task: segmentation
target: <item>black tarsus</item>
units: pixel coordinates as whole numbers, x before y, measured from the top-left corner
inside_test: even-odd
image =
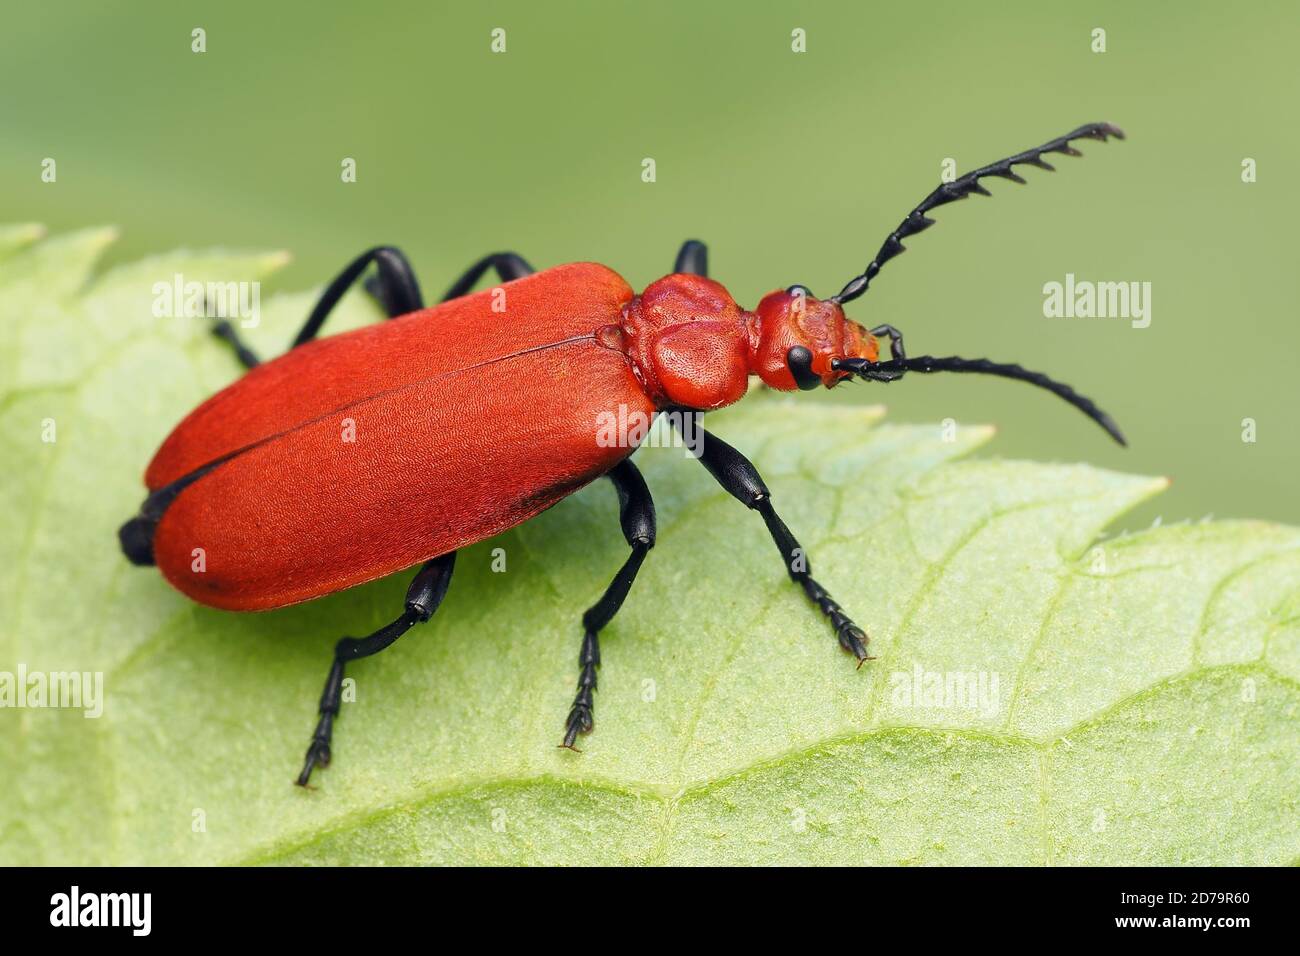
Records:
[[[1054,152],[1072,156],[1083,155],[1069,144],[1072,140],[1088,138],[1105,142],[1110,135],[1123,140],[1124,132],[1109,123],[1091,123],[1035,148],[1030,149],[982,167],[935,188],[902,222],[886,239],[864,273],[852,279],[831,300],[842,304],[853,300],[863,294],[885,263],[905,250],[902,240],[922,231],[936,222],[925,215],[931,210],[974,193],[992,195],[979,182],[984,177],[995,176],[1021,183],[1026,181],[1011,169],[1014,165],[1027,164],[1051,171],[1055,168],[1042,159],[1043,154]]]
[[[1127,442],[1115,421],[1091,400],[1079,394],[1070,386],[1056,381],[1042,373],[1028,370],[1017,364],[997,363],[987,359],[968,359],[956,356],[944,357],[921,356],[914,358],[902,358],[873,363],[866,359],[848,358],[832,360],[832,368],[849,372],[873,381],[892,381],[906,372],[930,373],[951,372],[986,374],[1028,382],[1049,391],[1073,405],[1098,424],[1121,446],[1126,446]]]

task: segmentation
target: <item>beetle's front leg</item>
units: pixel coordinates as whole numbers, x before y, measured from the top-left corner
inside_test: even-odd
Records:
[[[842,609],[819,582],[812,577],[810,565],[805,551],[773,508],[770,492],[753,464],[734,448],[701,429],[702,446],[700,460],[724,489],[748,507],[761,515],[773,540],[781,554],[789,577],[801,586],[807,595],[830,621],[841,646],[857,658],[859,667],[871,658],[866,652],[867,635]]]
[[[618,611],[626,597],[646,555],[655,543],[656,521],[652,497],[638,469],[629,460],[625,460],[608,473],[618,493],[620,504],[620,521],[624,537],[633,550],[598,602],[586,611],[582,619],[584,635],[579,658],[580,672],[577,692],[566,722],[565,734],[561,747],[576,750],[574,743],[579,733],[588,733],[594,728],[593,709],[600,655],[598,635]]]
[[[698,240],[686,240],[680,248],[674,263],[672,273],[698,275],[708,277],[708,254],[706,244]]]

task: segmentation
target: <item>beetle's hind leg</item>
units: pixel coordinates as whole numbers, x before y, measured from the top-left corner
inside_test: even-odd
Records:
[[[248,370],[261,364],[261,359],[243,340],[229,320],[221,316],[217,316],[211,327],[211,333],[229,345],[240,363]]]
[[[535,270],[521,255],[511,252],[491,253],[474,262],[447,290],[441,301],[446,301],[466,295],[489,269],[493,269],[504,283],[533,274]]]
[[[292,347],[297,347],[315,338],[326,320],[346,292],[365,272],[372,263],[376,266],[373,294],[389,319],[423,308],[423,299],[411,264],[405,255],[396,247],[382,246],[367,250],[346,266],[325,290],[292,343]]]
[[[365,638],[344,637],[335,646],[334,657],[319,704],[319,720],[305,757],[304,765],[296,781],[299,786],[307,786],[313,769],[330,764],[332,732],[340,709],[344,665],[348,662],[373,655],[387,648],[415,624],[429,620],[444,598],[454,569],[455,551],[427,562],[416,575],[408,589],[403,614],[394,621]]]
[[[400,249],[384,246],[367,250],[346,266],[324,291],[293,342],[291,348],[314,339],[326,320],[343,296],[373,262],[376,266],[376,274],[365,283],[367,290],[375,297],[389,319],[423,308],[423,299],[410,262]],[[212,327],[212,333],[230,345],[243,365],[249,369],[261,363],[260,359],[243,341],[234,327],[227,319],[219,317]]]
[[[301,345],[315,338],[326,320],[346,292],[365,272],[373,262],[376,272],[365,280],[364,288],[378,303],[389,319],[423,309],[423,298],[411,263],[399,249],[387,245],[367,250],[346,266],[324,291],[293,342],[291,348]],[[441,302],[466,294],[488,269],[494,269],[504,282],[534,273],[533,267],[517,253],[491,253],[472,265],[449,289]],[[261,360],[245,343],[229,320],[219,317],[212,327],[213,334],[229,344],[245,368],[254,368]]]
[[[608,473],[617,490],[620,503],[620,522],[624,536],[632,551],[598,602],[586,611],[582,619],[584,634],[579,660],[580,672],[577,692],[567,719],[564,738],[560,746],[575,750],[574,742],[579,733],[589,733],[593,728],[594,693],[597,687],[597,669],[600,663],[598,632],[606,626],[620,608],[625,599],[646,555],[654,545],[656,533],[654,504],[648,488],[638,469],[629,460],[625,460]]]

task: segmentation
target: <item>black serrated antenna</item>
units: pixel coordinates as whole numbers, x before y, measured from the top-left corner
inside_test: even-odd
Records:
[[[925,215],[932,209],[966,197],[972,193],[989,196],[990,192],[979,183],[983,177],[996,176],[1022,184],[1027,181],[1012,170],[1014,165],[1029,164],[1052,172],[1055,168],[1041,158],[1044,154],[1053,152],[1071,156],[1082,156],[1081,152],[1069,145],[1072,140],[1088,138],[1105,142],[1110,135],[1123,140],[1124,132],[1109,123],[1093,123],[1081,127],[1043,145],[1017,154],[972,171],[949,183],[943,183],[927,196],[886,239],[864,273],[852,279],[830,300],[841,304],[851,301],[863,294],[885,263],[905,250],[902,240],[923,231],[936,222]]]
[[[863,358],[845,358],[832,361],[832,369],[854,373],[868,380],[889,381],[904,372],[934,373],[939,372],[956,372],[986,374],[1028,382],[1053,393],[1077,408],[1098,424],[1121,446],[1126,446],[1127,442],[1114,420],[1090,399],[1081,395],[1070,386],[1054,380],[1042,373],[1028,370],[1017,364],[996,363],[986,359],[967,359],[955,356],[936,358],[929,355],[913,358],[899,358],[876,363]]]

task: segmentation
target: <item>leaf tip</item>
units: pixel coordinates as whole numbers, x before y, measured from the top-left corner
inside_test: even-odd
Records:
[[[887,414],[887,409],[885,405],[877,403],[868,405],[861,406],[856,410],[868,424],[874,424],[879,422],[885,418]]]
[[[108,225],[91,229],[87,231],[89,237],[93,243],[102,247],[106,247],[116,242],[121,237],[121,231],[119,227],[114,225]]]
[[[267,271],[273,271],[283,268],[293,261],[293,256],[291,252],[287,250],[278,250],[267,254],[263,257],[262,262]]]
[[[37,241],[45,238],[48,233],[48,229],[43,223],[32,222],[16,224],[3,230],[16,241],[26,243]]]

